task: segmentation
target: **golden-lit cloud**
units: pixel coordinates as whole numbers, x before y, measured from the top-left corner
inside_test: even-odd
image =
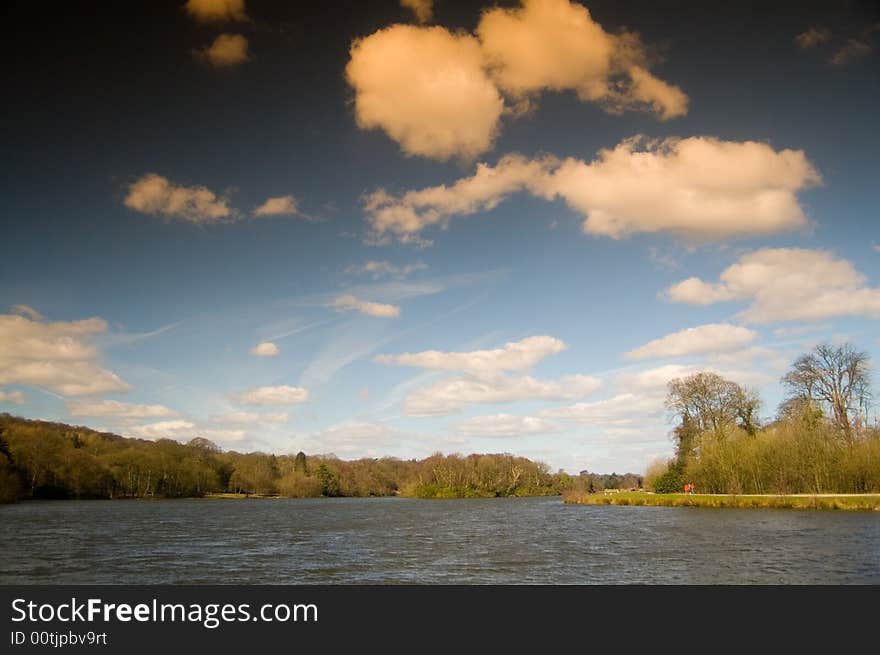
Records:
[[[102,318],[92,318],[76,321],[44,322],[17,315],[0,315],[0,385],[17,384],[45,387],[57,393],[69,396],[77,396],[129,390],[130,386],[114,373],[103,368],[100,363],[100,353],[93,340],[96,335],[106,332],[107,324]]]
[[[353,42],[345,75],[355,92],[355,118],[362,129],[383,129],[407,154],[445,160],[455,157],[469,159],[492,148],[503,113],[520,114],[523,107],[534,107],[537,96],[546,91],[573,91],[583,102],[596,102],[612,113],[639,108],[654,112],[662,121],[687,114],[688,98],[681,89],[654,76],[638,36],[629,32],[617,35],[606,32],[581,4],[567,0],[524,0],[519,8],[492,8],[482,13],[475,35],[434,27],[393,25]]]
[[[854,38],[847,39],[847,42],[833,53],[829,61],[832,65],[841,66],[853,60],[867,56],[873,51],[873,47],[865,38]]]
[[[223,34],[217,36],[209,46],[195,51],[196,58],[206,62],[216,68],[230,68],[242,64],[250,59],[248,39],[240,34]]]
[[[353,42],[350,53],[351,57],[346,69],[347,80],[355,91],[355,115],[358,126],[364,129],[381,129],[400,145],[404,153],[444,160],[457,156],[472,157],[492,147],[504,105],[500,93],[484,69],[482,52],[477,38],[464,34],[454,34],[441,27],[418,27],[407,25],[395,25]]]
[[[433,0],[400,0],[401,6],[412,11],[414,18],[420,23],[425,23],[431,21],[433,17]]]
[[[394,305],[363,300],[352,295],[340,295],[333,300],[329,306],[340,311],[356,311],[362,314],[375,317],[386,318],[397,318],[400,314],[400,308]]]
[[[393,195],[381,188],[365,197],[365,208],[371,231],[379,235],[392,234],[403,240],[433,225],[445,226],[452,217],[491,210],[512,193],[525,191],[548,200],[560,198],[585,217],[582,228],[585,233],[620,238],[636,232],[665,232],[695,240],[723,239],[734,236],[771,234],[806,226],[806,218],[797,198],[797,192],[822,181],[820,176],[801,150],[775,150],[767,144],[750,141],[734,142],[705,137],[651,141],[638,137],[623,141],[614,148],[601,150],[592,162],[571,158],[561,161],[548,156],[534,161],[515,154],[502,157],[496,166],[479,163],[473,176],[452,183]]]
[[[271,197],[253,210],[254,215],[260,217],[271,216],[294,215],[298,214],[298,203],[293,194],[279,197]]]
[[[670,287],[664,294],[669,301],[698,305],[705,305],[729,301],[746,301],[751,304],[738,315],[742,320],[753,323],[795,320],[819,320],[835,316],[861,316],[869,318],[880,318],[880,288],[870,287],[865,276],[857,271],[850,261],[836,257],[827,251],[792,248],[767,248],[746,254],[722,272],[718,282],[707,282],[695,277],[689,278]]]
[[[226,198],[220,197],[204,186],[189,186],[179,185],[158,174],[151,173],[143,176],[130,185],[124,201],[125,206],[141,213],[164,216],[169,219],[177,219],[199,224],[208,224],[234,219],[237,215],[229,206]]]
[[[407,277],[415,271],[424,270],[428,268],[426,264],[419,262],[398,266],[384,260],[369,260],[361,265],[354,265],[347,267],[345,272],[356,275],[369,275],[372,279],[377,280],[383,277],[389,277],[397,279],[403,279]]]
[[[269,342],[261,342],[248,351],[253,355],[259,357],[274,357],[279,354],[279,350],[276,344]]]
[[[0,404],[13,404],[20,405],[25,403],[25,397],[23,393],[19,391],[14,391],[8,392],[0,389]]]
[[[234,21],[243,22],[249,20],[245,10],[244,0],[187,0],[185,7],[186,12],[196,21],[205,23]]]
[[[799,34],[795,37],[795,41],[798,46],[803,49],[812,49],[828,41],[831,37],[831,33],[828,28],[821,26],[814,26]]]
[[[603,102],[613,111],[644,107],[656,112],[663,120],[687,114],[688,98],[680,89],[653,76],[646,68],[647,62],[641,43],[635,34],[614,35],[605,31],[601,25],[593,20],[587,8],[570,0],[522,0],[521,7],[509,8],[494,8],[483,13],[477,31],[489,66],[501,89],[514,96],[533,95],[546,91],[574,91],[583,102]]]
[[[24,316],[34,321],[40,321],[44,319],[44,316],[37,310],[27,305],[21,304],[14,304],[9,308],[12,313]]]

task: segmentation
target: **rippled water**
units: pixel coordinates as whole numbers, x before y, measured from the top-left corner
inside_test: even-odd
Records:
[[[327,583],[541,583],[564,584],[609,583],[880,583],[880,512],[835,512],[564,505],[559,498],[460,500],[378,499],[91,501],[26,502],[0,508],[0,583],[107,583],[111,584],[232,583],[268,584]]]

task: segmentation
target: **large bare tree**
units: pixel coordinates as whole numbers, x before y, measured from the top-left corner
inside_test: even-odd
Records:
[[[856,350],[849,342],[837,346],[827,343],[817,345],[811,352],[798,357],[782,380],[789,390],[792,398],[814,403],[826,411],[847,441],[852,441],[855,427],[866,413],[870,397],[870,360],[867,353]]]

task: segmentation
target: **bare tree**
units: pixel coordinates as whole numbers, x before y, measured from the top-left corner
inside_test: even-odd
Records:
[[[854,428],[858,425],[866,413],[870,397],[870,361],[867,353],[856,350],[849,342],[838,346],[824,343],[816,346],[813,351],[797,358],[789,372],[781,379],[789,389],[791,398],[817,404],[830,415],[834,423],[848,442],[852,441]]]

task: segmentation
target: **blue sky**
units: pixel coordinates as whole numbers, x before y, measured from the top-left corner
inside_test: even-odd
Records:
[[[46,20],[24,8],[16,15],[3,156],[3,255],[0,270],[0,411],[84,424],[144,438],[207,436],[226,449],[419,457],[435,452],[513,452],[568,470],[636,471],[673,450],[662,397],[667,379],[709,368],[760,390],[769,418],[784,393],[777,381],[793,358],[821,340],[849,341],[879,359],[880,237],[877,227],[877,47],[880,19],[871,3],[816,3],[792,9],[709,8],[683,3],[537,1],[498,5],[417,2],[421,15],[395,2],[345,4],[318,12],[281,3],[205,0],[104,7],[99,15],[68,6]]]

